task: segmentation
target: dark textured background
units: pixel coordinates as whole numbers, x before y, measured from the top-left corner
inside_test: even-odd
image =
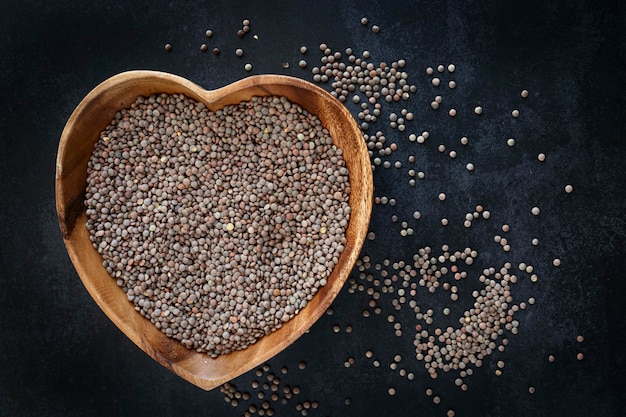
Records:
[[[173,72],[212,90],[248,75],[242,65],[251,61],[255,73],[283,73],[311,80],[310,68],[319,63],[321,41],[335,50],[371,51],[373,63],[405,58],[410,81],[419,87],[409,102],[388,106],[369,132],[381,129],[400,149],[386,160],[404,162],[402,170],[378,168],[374,174],[377,195],[397,199],[397,206],[375,205],[371,227],[377,239],[367,241],[362,252],[374,262],[406,260],[426,244],[438,249],[444,242],[461,251],[467,244],[480,252],[468,282],[484,268],[522,261],[533,264],[541,280],[532,285],[526,276],[516,288],[516,302],[534,296],[538,303],[517,316],[521,329],[504,352],[494,354],[467,381],[470,390],[461,393],[450,373],[432,381],[414,357],[411,328],[415,320],[408,308],[395,312],[386,294],[380,299],[382,314],[363,319],[369,298],[363,291],[349,292],[349,283],[333,305],[334,315],[324,315],[304,337],[268,363],[273,372],[289,367],[280,384],[298,385],[303,392],[285,404],[272,404],[277,416],[300,415],[295,405],[308,399],[320,402],[310,416],[444,416],[450,407],[460,416],[626,416],[625,258],[626,169],[626,92],[624,80],[626,15],[622,1],[567,1],[500,2],[496,1],[262,1],[187,2],[175,0],[123,2],[3,1],[0,17],[0,298],[0,416],[243,416],[248,404],[232,407],[218,389],[206,393],[167,371],[139,350],[108,320],[85,291],[65,251],[55,217],[54,184],[56,148],[66,120],[85,94],[108,77],[129,69],[152,69]],[[456,91],[444,90],[444,106],[436,113],[428,105],[436,93],[424,71],[427,66],[455,64]],[[402,135],[388,127],[388,112],[405,106],[417,116]],[[462,216],[480,203],[492,212],[492,218],[464,230]],[[391,215],[410,221],[414,210],[423,212],[413,237],[401,238]],[[512,251],[506,255],[492,239],[503,223],[511,224]],[[409,188],[407,155],[416,155],[415,169],[425,171],[428,178]],[[403,354],[401,366],[416,373],[412,382],[388,369],[396,353]],[[418,290],[418,303],[442,310],[444,299]],[[233,381],[237,388],[256,395],[250,384],[257,377],[251,372]],[[432,134],[425,146],[407,142],[406,134],[426,130]],[[403,323],[404,335],[398,339],[385,318],[392,313]],[[234,35],[244,17],[252,21],[252,31],[242,40]],[[299,46],[307,44],[309,69],[299,69]],[[435,150],[440,142],[460,153],[455,161]],[[382,28],[377,36],[359,24],[362,15]],[[199,52],[203,41],[222,50],[220,57]],[[371,348],[382,367],[374,368],[363,353]],[[423,392],[433,388],[443,401],[437,406]],[[499,378],[494,375],[496,360],[505,360],[505,373]],[[353,325],[352,333],[332,331],[334,325]],[[481,118],[471,113],[477,102],[486,108]],[[445,114],[451,104],[460,111],[454,120]],[[471,176],[463,168],[469,160],[477,166]],[[471,145],[462,148],[457,140],[467,134]],[[504,145],[508,136],[518,139],[514,149]],[[232,53],[239,46],[247,53],[241,60]],[[544,165],[536,161],[538,151],[548,154]],[[467,294],[457,304],[464,308],[472,304]],[[543,210],[538,218],[529,213],[535,204]],[[509,116],[514,107],[523,114],[517,121]],[[574,184],[573,195],[562,192],[566,183]],[[435,197],[444,190],[449,196],[443,204]],[[560,269],[550,265],[555,256],[563,260]],[[348,370],[343,365],[349,356],[357,360]],[[210,41],[203,36],[208,27],[216,33]],[[530,98],[521,101],[519,91],[529,89]],[[528,244],[535,235],[542,241],[537,248]],[[440,217],[451,219],[448,228],[440,226]],[[162,49],[167,41],[175,47],[170,54]],[[586,355],[582,362],[574,359],[579,350]],[[549,353],[558,357],[553,365],[546,360]],[[579,333],[586,337],[582,345],[574,340]],[[386,393],[390,386],[398,391],[393,398]],[[308,364],[304,371],[297,368],[301,359]]]

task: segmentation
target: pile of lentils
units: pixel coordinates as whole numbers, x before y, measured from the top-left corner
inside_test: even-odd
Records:
[[[326,282],[346,244],[345,232],[350,215],[348,170],[341,152],[317,117],[283,97],[259,97],[212,112],[203,104],[182,95],[161,94],[139,98],[127,109],[121,110],[101,134],[89,162],[85,204],[91,241],[103,258],[104,267],[135,305],[135,309],[168,336],[178,340],[186,347],[215,357],[245,348],[298,314]]]

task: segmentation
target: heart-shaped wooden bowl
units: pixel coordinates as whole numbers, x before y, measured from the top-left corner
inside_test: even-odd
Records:
[[[114,76],[97,86],[80,103],[70,117],[62,133],[58,150],[56,170],[56,199],[58,218],[64,241],[71,259],[83,283],[96,302],[112,321],[138,346],[156,361],[184,379],[204,389],[209,390],[244,373],[268,360],[291,344],[308,329],[327,309],[342,287],[358,256],[367,232],[372,206],[373,182],[370,162],[361,131],[352,116],[342,104],[321,88],[300,79],[277,75],[262,75],[249,77],[219,89],[208,91],[181,77],[166,73],[150,71],[130,71]],[[319,117],[342,152],[349,170],[351,215],[346,233],[347,243],[327,282],[300,313],[280,328],[245,349],[212,359],[209,355],[190,350],[174,339],[170,339],[134,309],[134,305],[103,267],[103,259],[93,247],[85,224],[87,219],[84,204],[88,161],[101,131],[109,124],[118,110],[128,107],[141,95],[148,96],[160,93],[181,93],[202,102],[211,110],[249,100],[254,96],[284,96]]]

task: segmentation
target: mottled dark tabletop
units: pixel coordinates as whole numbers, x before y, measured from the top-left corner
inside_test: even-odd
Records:
[[[625,5],[618,1],[410,1],[221,1],[53,2],[36,1],[4,2],[0,19],[0,315],[0,416],[406,416],[561,416],[626,416],[626,275],[626,174]],[[361,253],[362,269],[356,267],[331,309],[300,339],[266,364],[213,391],[205,392],[174,375],[147,356],[114,326],[86,292],[65,250],[56,218],[54,194],[55,158],[61,131],[76,105],[95,86],[114,74],[133,69],[161,70],[181,75],[210,90],[253,74],[278,73],[313,81],[312,68],[320,65],[322,42],[335,51],[369,52],[372,64],[405,60],[408,82],[418,89],[408,100],[382,102],[381,114],[364,133],[381,133],[398,148],[389,155],[373,154],[375,194],[370,233]],[[474,303],[472,291],[480,288],[479,276],[486,267],[499,269],[508,261],[519,280],[511,289],[513,303],[528,305],[516,313],[518,333],[504,332],[509,344],[491,353],[463,379],[466,391],[457,386],[458,371],[442,372],[433,380],[415,353],[416,324],[428,327],[410,305],[433,310],[432,328],[458,325],[459,316]],[[427,246],[437,258],[445,244],[453,251],[471,248],[479,253],[472,265],[461,264],[468,277],[459,281],[457,302],[442,287],[431,293],[414,278],[416,292],[401,294],[400,263],[413,265],[413,255]],[[403,132],[390,126],[389,115],[405,109],[415,115]],[[479,204],[492,215],[464,227],[465,215]],[[240,39],[236,33],[244,19],[251,20],[251,31]],[[496,234],[507,239],[509,252],[493,240]],[[346,104],[356,117],[360,109],[349,97]],[[436,111],[430,104],[438,94],[444,99]],[[423,144],[408,139],[429,132]],[[519,271],[519,263],[533,266],[533,272]],[[438,88],[431,83],[435,75],[443,81]],[[234,54],[238,47],[246,51],[241,59]]]

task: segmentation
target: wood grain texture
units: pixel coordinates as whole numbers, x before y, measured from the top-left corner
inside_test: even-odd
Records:
[[[56,201],[59,224],[68,253],[83,283],[96,302],[111,320],[139,347],[158,362],[186,380],[206,390],[212,389],[263,363],[287,347],[305,332],[327,309],[341,289],[357,259],[368,229],[372,206],[373,182],[370,161],[360,129],[347,109],[337,100],[321,88],[300,79],[278,75],[260,75],[250,77],[216,90],[208,91],[185,79],[171,74],[151,71],[131,71],[116,75],[97,86],[79,104],[69,119],[62,133],[58,149],[56,171]],[[263,337],[248,348],[215,358],[186,348],[176,340],[168,338],[148,320],[135,311],[134,305],[102,266],[102,258],[89,241],[84,204],[88,161],[101,131],[109,124],[118,110],[128,107],[141,95],[148,96],[159,93],[181,93],[204,103],[211,110],[249,100],[254,96],[283,96],[318,116],[342,152],[349,171],[351,191],[350,199],[351,215],[346,234],[347,244],[327,282],[300,313],[276,331]]]

